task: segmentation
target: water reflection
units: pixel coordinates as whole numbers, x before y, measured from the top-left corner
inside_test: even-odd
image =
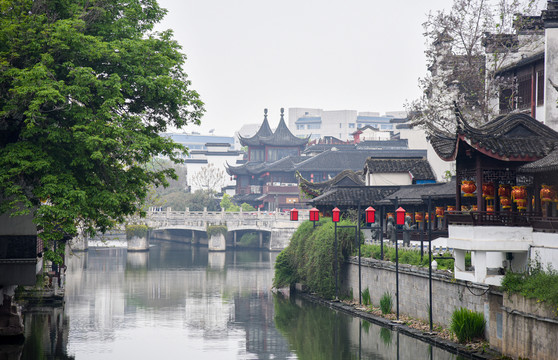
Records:
[[[248,251],[208,253],[207,248],[184,245],[161,244],[151,248],[149,252],[127,253],[125,248],[90,248],[89,252],[69,258],[66,285],[66,307],[53,310],[53,314],[28,313],[25,319],[27,335],[24,353],[26,359],[54,358],[99,359],[119,359],[123,358],[144,359],[161,358],[220,359],[431,359],[428,345],[327,308],[300,300],[278,298],[269,291],[272,284],[274,262],[277,254],[257,251]],[[437,359],[454,359],[452,355],[435,348],[432,355]]]

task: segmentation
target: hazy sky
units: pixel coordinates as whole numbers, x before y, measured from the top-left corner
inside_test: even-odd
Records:
[[[192,83],[192,88],[198,91],[205,104],[206,112],[200,127],[189,126],[186,130],[205,133],[214,128],[216,135],[231,135],[246,123],[260,123],[263,119],[263,109],[268,108],[270,112],[269,120],[272,128],[278,123],[280,108],[298,107],[321,108],[325,110],[349,110],[386,112],[404,109],[404,102],[419,97],[418,78],[426,75],[425,50],[422,25],[428,12],[450,6],[450,0],[396,1],[364,0],[329,1],[299,0],[159,0],[159,4],[169,11],[159,29],[174,29],[175,38],[183,47],[183,51],[188,57],[185,69]]]

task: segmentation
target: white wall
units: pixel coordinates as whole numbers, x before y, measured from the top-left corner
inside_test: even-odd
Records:
[[[412,179],[409,173],[374,173],[372,174],[368,174],[366,184],[368,186],[394,185],[412,185]]]

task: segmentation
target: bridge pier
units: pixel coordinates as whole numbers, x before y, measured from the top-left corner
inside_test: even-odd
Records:
[[[226,249],[226,239],[224,234],[220,233],[216,234],[214,234],[209,238],[208,243],[208,250],[211,251],[225,251]]]
[[[149,237],[150,236],[147,235],[143,236],[134,236],[127,240],[127,251],[129,252],[142,251],[148,251],[149,249]]]

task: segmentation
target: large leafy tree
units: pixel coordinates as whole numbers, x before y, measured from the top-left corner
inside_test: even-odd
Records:
[[[173,168],[156,168],[145,166],[157,153],[176,161],[175,151],[183,149],[169,139],[157,135],[171,125],[180,128],[190,123],[199,123],[204,108],[198,94],[192,90],[182,67],[186,59],[179,46],[172,38],[172,31],[154,32],[154,25],[161,20],[166,12],[153,0],[0,0],[0,214],[11,210],[13,215],[32,211],[37,225],[42,231],[41,237],[49,243],[74,234],[79,226],[90,232],[107,230],[115,223],[136,212],[139,204],[146,197],[150,185],[165,185],[167,176],[174,177]],[[56,260],[56,254],[48,253],[51,258]]]

